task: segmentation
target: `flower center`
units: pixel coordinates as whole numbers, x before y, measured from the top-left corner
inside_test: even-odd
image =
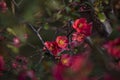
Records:
[[[84,34],[80,34],[77,38],[78,41],[82,41],[82,39],[86,36]]]
[[[52,45],[50,48],[49,46],[49,50],[52,51],[54,49]]]
[[[63,42],[65,41],[61,40],[58,42],[62,45],[65,43]]]
[[[62,62],[62,64],[67,64],[68,63],[68,59],[63,59]]]
[[[79,25],[79,28],[82,28],[83,24],[81,22]]]

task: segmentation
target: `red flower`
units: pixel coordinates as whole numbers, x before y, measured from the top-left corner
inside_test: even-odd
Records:
[[[0,71],[4,70],[4,66],[5,64],[4,60],[2,56],[0,56]]]
[[[13,40],[13,45],[16,47],[20,47],[21,43],[19,38],[18,37],[14,37]]]
[[[0,36],[0,41],[6,40],[5,39],[5,37],[1,35]]]
[[[46,47],[47,47],[49,51],[51,51],[54,56],[57,56],[60,51],[61,51],[56,42],[51,42],[47,41],[44,43]],[[44,48],[45,50],[45,47]]]
[[[116,58],[120,58],[120,38],[117,38],[117,39],[107,42],[104,46],[105,49],[106,47],[107,52],[111,55]]]
[[[4,1],[0,2],[0,8],[1,12],[4,12],[2,13],[6,12],[7,8],[6,2],[2,2]]]
[[[92,28],[92,24],[91,23],[87,23],[87,20],[85,18],[81,18],[74,21],[76,22],[73,23],[73,27],[77,32],[85,34],[87,36],[89,36],[91,33]]]
[[[60,48],[66,48],[68,44],[68,40],[66,36],[59,36],[56,38],[56,42]]]
[[[18,79],[19,80],[37,80],[36,75],[35,77],[35,72],[31,70],[27,71],[23,71],[19,74]]]
[[[85,60],[86,58],[81,55],[77,55],[72,57],[72,62],[71,69],[74,71],[76,71],[82,68],[85,64]]]
[[[84,62],[86,58],[81,55],[77,55],[71,56],[68,54],[65,54],[61,55],[61,61],[62,65],[67,66],[70,68],[71,68],[71,70],[75,71],[75,72],[80,69],[81,69],[81,68],[84,64]]]
[[[87,62],[87,56],[79,55],[74,55],[70,56],[69,54],[63,54],[61,58],[61,63],[58,64],[53,67],[53,76],[55,79],[56,80],[89,80],[87,79],[88,75],[92,69],[92,66],[90,62]]]
[[[55,80],[64,80],[63,75],[64,72],[66,68],[65,69],[65,65],[64,67],[63,65],[59,63],[60,64],[55,65],[53,68],[53,76]]]
[[[84,40],[85,36],[86,35],[76,32],[72,34],[72,39],[73,41],[82,42]]]
[[[70,55],[68,54],[62,54],[61,57],[61,61],[62,65],[69,66],[71,65],[71,59],[72,59]]]
[[[16,56],[16,57],[12,62],[12,68],[13,68],[18,71],[25,70],[26,70],[28,65],[28,61],[26,57],[22,56]]]
[[[0,56],[0,77],[2,75],[1,71],[2,71],[6,68],[4,67],[5,63],[3,57],[4,56]]]

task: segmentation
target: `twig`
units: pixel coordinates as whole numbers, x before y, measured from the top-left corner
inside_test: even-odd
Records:
[[[51,55],[53,55],[51,51],[49,51],[49,50],[44,43],[45,43],[38,31],[40,30],[37,31],[31,24],[28,24],[29,26],[35,33],[41,42],[42,44]]]
[[[13,2],[15,6],[19,7],[23,1],[24,0],[22,0],[18,3],[17,4],[15,0],[12,0],[12,2]]]
[[[30,43],[27,42],[27,46],[28,45],[33,48],[36,49],[36,47]]]
[[[73,21],[71,19],[68,23],[68,26],[71,27],[73,23]],[[74,29],[73,29],[67,34],[67,38],[68,37],[73,33]]]
[[[40,60],[39,60],[38,64],[36,64],[34,68],[35,68],[41,63],[44,58],[44,56],[41,56]]]
[[[11,5],[12,13],[15,14],[15,4],[13,0],[11,1]]]
[[[38,32],[43,28],[40,26],[37,31]]]

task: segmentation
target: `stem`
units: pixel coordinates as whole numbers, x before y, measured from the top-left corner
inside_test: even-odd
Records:
[[[15,14],[15,5],[14,0],[12,0],[11,3],[11,5],[12,13]]]
[[[37,64],[33,67],[35,68],[41,63],[44,58],[44,56],[41,56],[40,60],[39,60],[38,64]]]
[[[28,45],[33,48],[36,49],[36,47],[30,43],[27,42],[27,46]]]
[[[11,1],[13,2],[15,6],[19,7],[23,1],[24,0],[19,1],[19,3],[15,3],[17,2],[14,0]]]

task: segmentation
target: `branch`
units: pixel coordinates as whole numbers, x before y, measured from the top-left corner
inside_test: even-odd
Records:
[[[30,24],[27,25],[35,32],[35,33],[41,42],[44,47],[46,48],[47,52],[51,54],[53,56],[52,52],[48,49],[44,43],[45,43],[40,34],[39,35],[39,30],[37,30],[34,28],[35,27]]]

